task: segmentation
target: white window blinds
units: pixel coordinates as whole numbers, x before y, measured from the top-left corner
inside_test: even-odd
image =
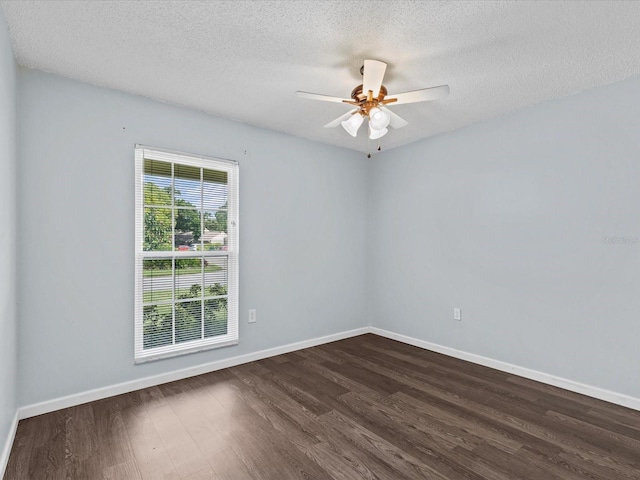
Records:
[[[135,362],[142,362],[216,347],[237,344],[238,338],[238,162],[188,155],[136,145],[135,154],[136,177],[135,300]]]

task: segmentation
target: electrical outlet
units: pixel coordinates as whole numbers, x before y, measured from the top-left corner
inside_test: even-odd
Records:
[[[461,321],[461,309],[459,308],[454,308],[454,320]]]
[[[249,323],[255,323],[257,320],[257,313],[256,309],[250,309],[249,312]]]

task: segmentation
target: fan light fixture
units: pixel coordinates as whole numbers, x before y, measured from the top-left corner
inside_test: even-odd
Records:
[[[388,131],[387,127],[390,121],[390,115],[376,107],[370,110],[368,114],[369,124],[369,139],[378,139],[385,135]],[[351,136],[356,137],[358,131],[364,120],[364,116],[359,112],[354,112],[348,120],[340,122],[343,127]]]
[[[295,92],[299,97],[304,98],[346,104],[355,108],[326,124],[324,128],[333,128],[341,125],[351,136],[355,137],[366,116],[368,120],[369,132],[369,138],[373,140],[378,139],[388,133],[388,126],[397,129],[406,126],[408,122],[386,107],[390,104],[397,105],[434,100],[446,97],[449,93],[449,87],[445,85],[420,89],[388,96],[387,88],[382,84],[387,64],[378,60],[366,59],[360,71],[363,77],[363,83],[354,88],[349,99],[301,91]]]
[[[389,115],[378,107],[373,107],[369,112],[369,123],[371,128],[376,130],[380,130],[385,129],[389,125],[390,119],[390,115]]]
[[[358,130],[364,121],[364,117],[357,112],[356,111],[348,120],[340,122],[343,127],[351,136],[356,137]]]
[[[378,139],[382,137],[387,133],[388,133],[388,129],[387,128],[377,129],[372,128],[371,123],[370,121],[369,126],[369,138],[372,140]]]

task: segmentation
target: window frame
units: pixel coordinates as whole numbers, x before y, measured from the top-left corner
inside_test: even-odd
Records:
[[[239,206],[239,166],[237,161],[184,153],[136,144],[135,149],[135,293],[134,363],[140,363],[238,344],[239,304],[239,258],[239,224],[238,220]],[[144,251],[144,164],[146,159],[224,172],[227,176],[227,249],[210,251],[176,251],[172,234],[172,251]],[[143,265],[144,259],[160,259],[201,258],[214,256],[227,258],[227,334],[176,343],[174,337],[171,345],[144,349],[144,286]],[[175,262],[172,262],[172,288],[175,292]],[[172,194],[172,209],[175,197]],[[176,303],[174,294],[172,303]],[[175,338],[175,323],[173,333]]]

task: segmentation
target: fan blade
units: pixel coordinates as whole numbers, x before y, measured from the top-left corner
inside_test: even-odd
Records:
[[[374,98],[378,97],[383,80],[387,65],[386,63],[375,60],[364,60],[363,83],[363,92],[366,96],[371,89]]]
[[[301,98],[305,98],[315,100],[326,101],[330,102],[343,103],[343,101],[352,102],[352,99],[344,99],[337,97],[329,96],[325,95],[306,92],[300,91],[296,91],[296,95]]]
[[[328,123],[323,127],[326,128],[332,128],[336,127],[349,118],[359,110],[360,109],[354,109]]]
[[[443,85],[441,86],[433,87],[417,90],[391,95],[387,95],[386,99],[396,98],[398,100],[392,104],[396,105],[418,102],[434,100],[446,97],[448,95],[450,90],[448,85]]]
[[[401,128],[409,124],[408,123],[408,122],[398,115],[389,109],[383,106],[382,105],[381,110],[382,110],[390,115],[390,121],[389,125],[395,129]]]

